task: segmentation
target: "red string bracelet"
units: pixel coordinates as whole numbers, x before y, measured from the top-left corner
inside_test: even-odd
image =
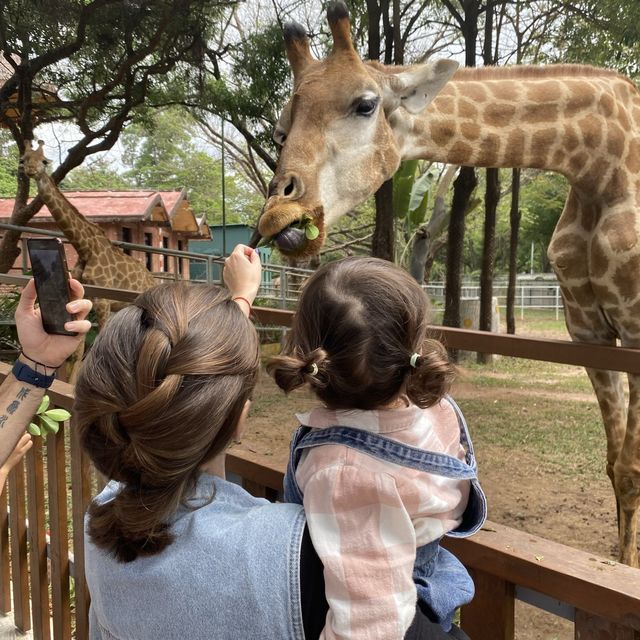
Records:
[[[232,297],[232,299],[233,301],[240,300],[244,301],[248,306],[250,311],[252,307],[252,306],[248,299],[245,298],[241,296],[234,296],[236,297]]]

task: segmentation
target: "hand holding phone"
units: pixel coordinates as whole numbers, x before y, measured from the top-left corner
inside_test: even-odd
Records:
[[[65,330],[65,324],[75,319],[74,315],[67,311],[66,306],[71,299],[71,294],[69,286],[69,277],[63,245],[59,238],[50,238],[44,239],[28,238],[27,244],[44,331],[49,334],[74,336],[78,333]]]

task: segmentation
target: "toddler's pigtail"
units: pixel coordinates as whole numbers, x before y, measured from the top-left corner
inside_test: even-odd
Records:
[[[455,378],[456,368],[450,361],[445,348],[438,340],[428,339],[423,342],[419,355],[409,359],[408,365],[410,369],[408,374],[406,391],[409,398],[413,403],[422,408],[426,408],[435,405],[448,393]]]
[[[329,362],[327,354],[323,349],[319,348],[306,355],[302,356],[295,352],[291,355],[279,355],[271,359],[267,366],[267,371],[274,379],[276,383],[286,394],[308,383],[313,388],[324,388],[327,383],[327,369]]]

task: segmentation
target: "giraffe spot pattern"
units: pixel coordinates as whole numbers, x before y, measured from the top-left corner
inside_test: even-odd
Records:
[[[626,167],[632,174],[636,174],[640,173],[640,138],[635,138],[630,141],[629,150],[626,159]]]
[[[472,119],[473,120],[477,119],[479,115],[478,110],[475,104],[471,101],[464,98],[460,98],[458,105],[458,114],[460,118]]]
[[[500,136],[493,134],[486,135],[481,141],[482,153],[485,165],[489,167],[497,166],[499,164]]]
[[[481,133],[481,129],[480,125],[474,122],[463,122],[460,127],[461,135],[467,140],[476,140],[480,137]]]
[[[572,152],[580,146],[580,139],[576,130],[573,124],[569,124],[564,127],[564,147],[568,152]]]
[[[596,297],[596,298],[601,305],[608,304],[614,305],[618,305],[619,301],[618,297],[616,292],[612,291],[610,285],[604,285],[597,283],[593,283],[592,288]]]
[[[589,261],[589,272],[593,278],[602,278],[607,273],[609,266],[609,257],[605,250],[604,243],[604,239],[597,236],[593,238],[588,255]]]
[[[613,278],[613,283],[622,299],[623,300],[630,300],[637,297],[640,292],[640,278],[638,277],[640,273],[640,255],[636,255],[627,260],[624,265],[620,266],[615,272]]]
[[[505,151],[505,166],[517,166],[521,163],[525,146],[525,142],[526,138],[525,134],[521,128],[517,128],[509,132],[506,140]]]
[[[485,86],[488,88],[494,99],[513,103],[521,101],[521,92],[520,88],[516,82],[506,81],[495,81],[493,82],[487,82]]]
[[[445,115],[450,115],[455,114],[455,101],[453,97],[444,95],[446,96],[441,96],[436,100],[434,104],[439,112]]]
[[[607,152],[615,158],[617,159],[621,157],[624,151],[625,146],[626,136],[621,127],[614,122],[608,123],[607,138]]]
[[[435,144],[441,146],[446,146],[456,134],[456,124],[450,120],[433,120],[430,127],[431,137]]]
[[[556,103],[536,103],[528,104],[522,115],[522,121],[526,123],[535,124],[541,123],[554,122],[559,119],[559,108]]]
[[[595,98],[592,85],[581,81],[567,81],[566,85],[570,92],[565,104],[565,117],[571,117],[584,110],[591,109]]]
[[[516,113],[516,105],[502,102],[490,103],[486,108],[483,115],[483,120],[485,124],[491,127],[502,127],[510,124]]]
[[[578,121],[578,126],[582,134],[583,141],[586,146],[592,149],[598,148],[602,140],[602,133],[603,123],[601,119],[592,114],[591,114]]]
[[[610,203],[618,201],[626,197],[628,193],[628,180],[626,172],[619,167],[615,167],[613,171],[610,179],[605,188],[604,193],[605,197]]]
[[[600,97],[598,103],[598,109],[604,118],[609,118],[613,115],[615,107],[615,101],[613,97],[608,93],[603,93]]]
[[[479,82],[470,81],[464,88],[464,93],[472,102],[476,103],[480,103],[484,102],[489,98],[488,93],[483,84]]]
[[[531,153],[535,166],[539,167],[544,164],[549,155],[550,147],[558,140],[558,131],[554,128],[549,128],[536,131],[532,134]]]
[[[473,152],[473,148],[468,144],[461,141],[457,141],[452,147],[449,152],[448,155],[450,163],[455,164],[463,164],[466,162],[468,162]]]

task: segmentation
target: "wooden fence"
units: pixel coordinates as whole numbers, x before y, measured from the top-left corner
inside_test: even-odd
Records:
[[[62,424],[58,435],[49,435],[44,443],[38,438],[22,463],[9,475],[9,489],[0,499],[0,615],[12,611],[18,630],[32,630],[35,639],[87,639],[89,595],[84,577],[83,520],[88,501],[103,486],[79,446],[73,430]],[[640,640],[640,571],[489,521],[480,533],[467,540],[448,539],[445,543],[473,573],[477,593],[473,602],[462,609],[462,626],[474,640],[513,640],[515,636],[514,600],[519,599],[574,621],[576,640]],[[438,327],[446,344],[455,348],[640,373],[640,358],[635,350],[473,332]],[[244,487],[253,494],[274,499],[282,487],[283,470],[258,454],[245,452],[228,456],[228,472],[239,477]],[[72,410],[73,387],[57,381],[48,392],[53,406]],[[264,324],[290,325],[291,314],[280,310],[256,309],[256,318]],[[108,291],[87,287],[88,295],[131,301],[131,292]],[[24,284],[23,277],[0,276],[0,283]],[[0,363],[0,381],[8,374],[9,366]]]

